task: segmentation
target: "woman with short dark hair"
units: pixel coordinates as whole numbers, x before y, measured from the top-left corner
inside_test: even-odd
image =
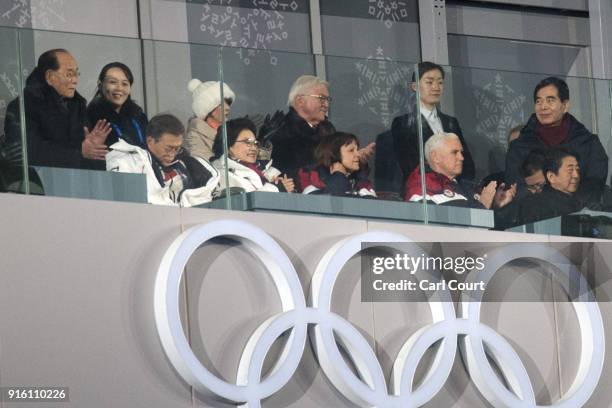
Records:
[[[239,188],[247,192],[255,191],[282,192],[292,192],[296,189],[293,180],[285,175],[281,175],[281,172],[272,166],[272,161],[258,161],[259,142],[256,137],[256,126],[249,118],[239,118],[226,122],[228,151],[227,160],[229,179],[229,187]],[[223,144],[222,127],[219,127],[213,146],[214,160],[212,164],[218,169],[221,176],[221,189],[225,187],[226,183],[224,178],[225,172],[225,157]]]
[[[315,150],[316,165],[299,169],[299,180],[303,194],[326,194],[346,196],[377,197],[371,183],[368,179],[366,170],[361,168],[359,153],[359,143],[357,137],[353,134],[341,132],[335,132],[324,139]]]

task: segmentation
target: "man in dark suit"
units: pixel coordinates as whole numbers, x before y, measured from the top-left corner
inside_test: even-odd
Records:
[[[435,133],[454,133],[459,137],[463,150],[464,161],[461,179],[473,179],[475,175],[475,165],[463,135],[457,119],[441,112],[437,107],[443,94],[445,73],[441,66],[431,62],[423,62],[418,65],[419,75],[420,111],[422,125],[423,145]],[[395,118],[392,124],[392,132],[395,155],[397,161],[402,171],[405,180],[418,165],[420,160],[417,118],[417,111],[416,106],[413,111]],[[415,74],[413,73],[411,88],[416,92]]]

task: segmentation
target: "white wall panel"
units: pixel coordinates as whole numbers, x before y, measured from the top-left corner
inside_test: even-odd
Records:
[[[32,20],[31,25],[33,29],[74,32],[138,38],[137,13],[136,0],[29,0],[30,2]]]
[[[186,8],[185,1],[181,0],[176,1],[162,0],[141,0],[144,5],[143,10],[148,10],[149,14],[143,14],[143,38],[148,38],[160,40],[183,42],[188,42],[188,30]]]
[[[449,34],[458,34],[519,40],[588,46],[590,43],[589,18],[544,13],[540,12],[511,10],[449,4],[446,8],[447,18],[447,29]]]
[[[277,241],[292,261],[306,292],[315,267],[327,249],[342,238],[365,231],[386,230],[400,233],[419,242],[457,241],[479,242],[547,242],[551,237],[455,228],[415,225],[340,218],[157,207],[150,205],[0,194],[0,211],[4,215],[0,239],[4,251],[0,263],[3,283],[0,288],[0,337],[3,343],[0,364],[0,386],[44,384],[70,386],[71,406],[189,407],[232,406],[200,399],[172,368],[157,337],[154,321],[152,293],[155,274],[163,253],[181,231],[194,225],[220,219],[244,220],[263,229]],[[216,242],[189,260],[187,286],[189,296],[185,311],[192,325],[191,342],[206,366],[233,381],[236,357],[249,332],[261,319],[279,309],[268,281],[259,275],[264,271],[241,249]],[[484,305],[483,321],[507,337],[525,365],[540,404],[556,401],[575,374],[578,333],[572,312],[546,303],[492,303]],[[359,300],[358,263],[350,262],[343,270],[332,301],[333,310],[351,321],[371,344],[386,374],[401,341],[430,320],[422,303],[370,304]],[[352,406],[325,378],[308,344],[301,363],[291,382],[263,404],[277,407]],[[457,357],[450,380],[427,406],[461,408],[487,406]],[[505,278],[516,289],[550,291],[550,285],[530,279],[528,271],[506,271]],[[602,380],[588,404],[594,407],[608,407],[612,361],[606,357]],[[596,279],[604,299],[611,293],[610,261],[603,252],[594,258],[594,265],[608,265]],[[611,302],[599,303],[607,332],[612,326]],[[612,349],[612,336],[607,335],[608,358]],[[495,297],[513,288],[501,285]],[[481,244],[470,244],[474,251]],[[44,408],[53,404],[36,403]],[[574,238],[554,238],[569,241]]]
[[[589,0],[471,0],[474,1],[479,1],[485,3],[493,3],[509,5],[531,6],[549,8],[557,9],[574,10],[584,11],[588,10],[588,4]]]

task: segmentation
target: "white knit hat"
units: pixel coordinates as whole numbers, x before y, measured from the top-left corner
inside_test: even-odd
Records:
[[[218,106],[221,105],[220,84],[218,81],[211,81],[203,82],[198,79],[192,79],[188,84],[188,89],[192,94],[192,109],[195,115],[203,119]],[[230,105],[235,99],[235,94],[228,85],[224,82],[223,87],[224,98],[230,101]]]

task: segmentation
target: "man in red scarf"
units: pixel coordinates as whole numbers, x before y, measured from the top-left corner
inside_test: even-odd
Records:
[[[545,151],[552,148],[560,147],[568,149],[577,155],[581,169],[582,181],[577,196],[584,202],[590,203],[599,201],[606,180],[608,169],[608,157],[599,139],[574,117],[568,113],[570,104],[569,90],[565,81],[555,77],[548,77],[536,85],[534,92],[535,112],[521,131],[519,138],[511,143],[506,158],[506,180],[511,183],[517,183],[524,188],[524,182],[520,174],[520,167],[529,153],[535,149],[541,149]],[[519,187],[519,193],[526,190]]]

